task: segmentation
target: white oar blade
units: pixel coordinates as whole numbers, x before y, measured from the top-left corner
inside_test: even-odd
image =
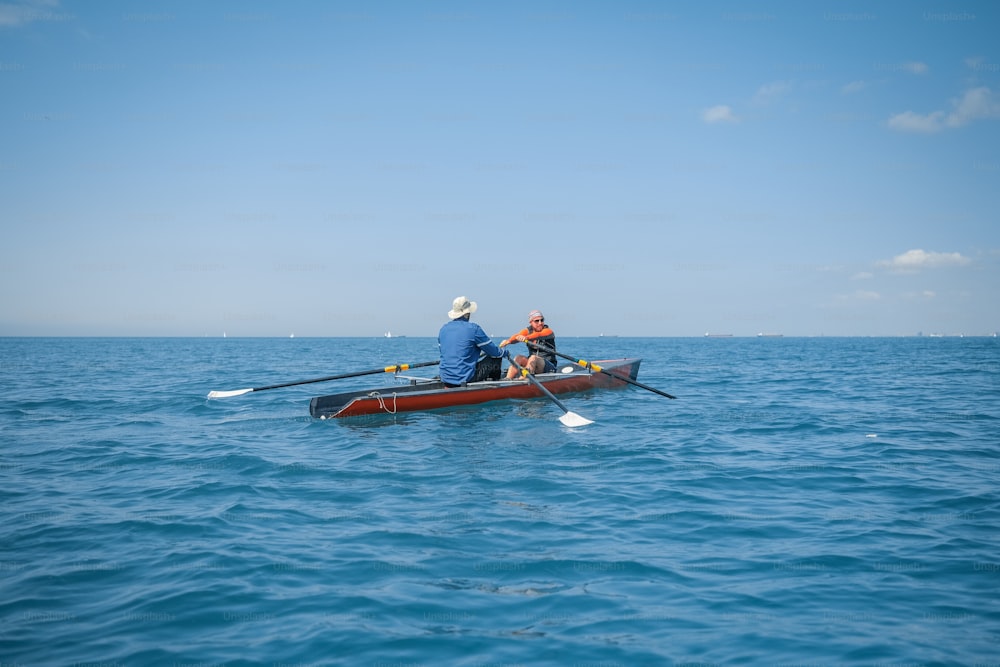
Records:
[[[211,399],[216,398],[225,398],[237,396],[252,392],[254,388],[248,388],[246,389],[224,391],[210,391],[207,397]]]
[[[570,411],[568,411],[559,419],[563,424],[569,427],[576,427],[588,425],[593,423],[593,421],[583,417],[580,415]]]

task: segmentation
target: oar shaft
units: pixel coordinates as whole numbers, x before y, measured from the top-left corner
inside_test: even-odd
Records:
[[[382,373],[390,373],[404,371],[410,369],[440,364],[440,361],[434,361],[411,364],[399,364],[377,369],[342,374],[300,381],[283,383],[254,388],[253,391],[260,391],[312,383],[316,383]]]
[[[571,361],[584,368],[600,372],[633,385],[658,394],[670,399],[675,399],[677,397],[623,375],[611,372],[596,364],[561,353],[543,344],[535,343],[542,350]]]
[[[558,406],[565,412],[569,412],[569,409],[548,389],[529,372],[520,367],[512,358],[509,362],[518,369],[519,373],[530,381]]]
[[[522,375],[541,391],[564,412],[564,417],[560,420],[568,426],[576,426],[590,424],[592,421],[582,417],[571,411],[548,389],[536,378],[529,372],[523,368],[511,357],[509,360],[511,364]]]
[[[398,364],[376,369],[348,373],[298,381],[281,383],[254,388],[231,391],[214,391],[209,393],[209,398],[220,398],[241,395],[247,393],[307,384],[316,383],[383,373],[395,373],[411,369],[436,365],[440,364],[440,360],[408,364]]]

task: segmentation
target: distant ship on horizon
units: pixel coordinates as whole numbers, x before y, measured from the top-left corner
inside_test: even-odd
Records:
[[[734,336],[730,333],[722,334],[714,334],[707,332],[703,335],[708,338],[729,338]]]
[[[784,335],[780,333],[762,333],[757,334],[758,337],[765,338],[780,338]]]

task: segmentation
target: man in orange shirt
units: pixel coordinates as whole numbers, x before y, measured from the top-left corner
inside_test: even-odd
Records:
[[[526,343],[530,356],[517,355],[515,359],[516,363],[533,374],[544,372],[556,372],[556,356],[550,352],[539,348],[534,342],[543,344],[551,350],[556,350],[555,336],[553,331],[546,325],[543,314],[538,310],[533,310],[529,315],[529,326],[513,335],[499,344],[500,349],[512,343],[521,342]],[[517,377],[518,373],[517,369],[512,365],[507,369],[507,379],[513,379]]]

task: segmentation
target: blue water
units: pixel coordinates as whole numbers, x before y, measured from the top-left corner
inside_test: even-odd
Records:
[[[0,339],[0,664],[517,665],[673,665],[690,664],[997,665],[1000,647],[1000,341],[990,338],[560,339],[561,350],[584,358],[643,357],[639,381],[679,396],[673,401],[635,387],[563,398],[569,408],[596,423],[574,430],[559,424],[560,409],[543,398],[355,422],[309,418],[310,396],[385,385],[390,375],[365,377],[206,401],[206,393],[437,359],[433,338],[380,339]]]

